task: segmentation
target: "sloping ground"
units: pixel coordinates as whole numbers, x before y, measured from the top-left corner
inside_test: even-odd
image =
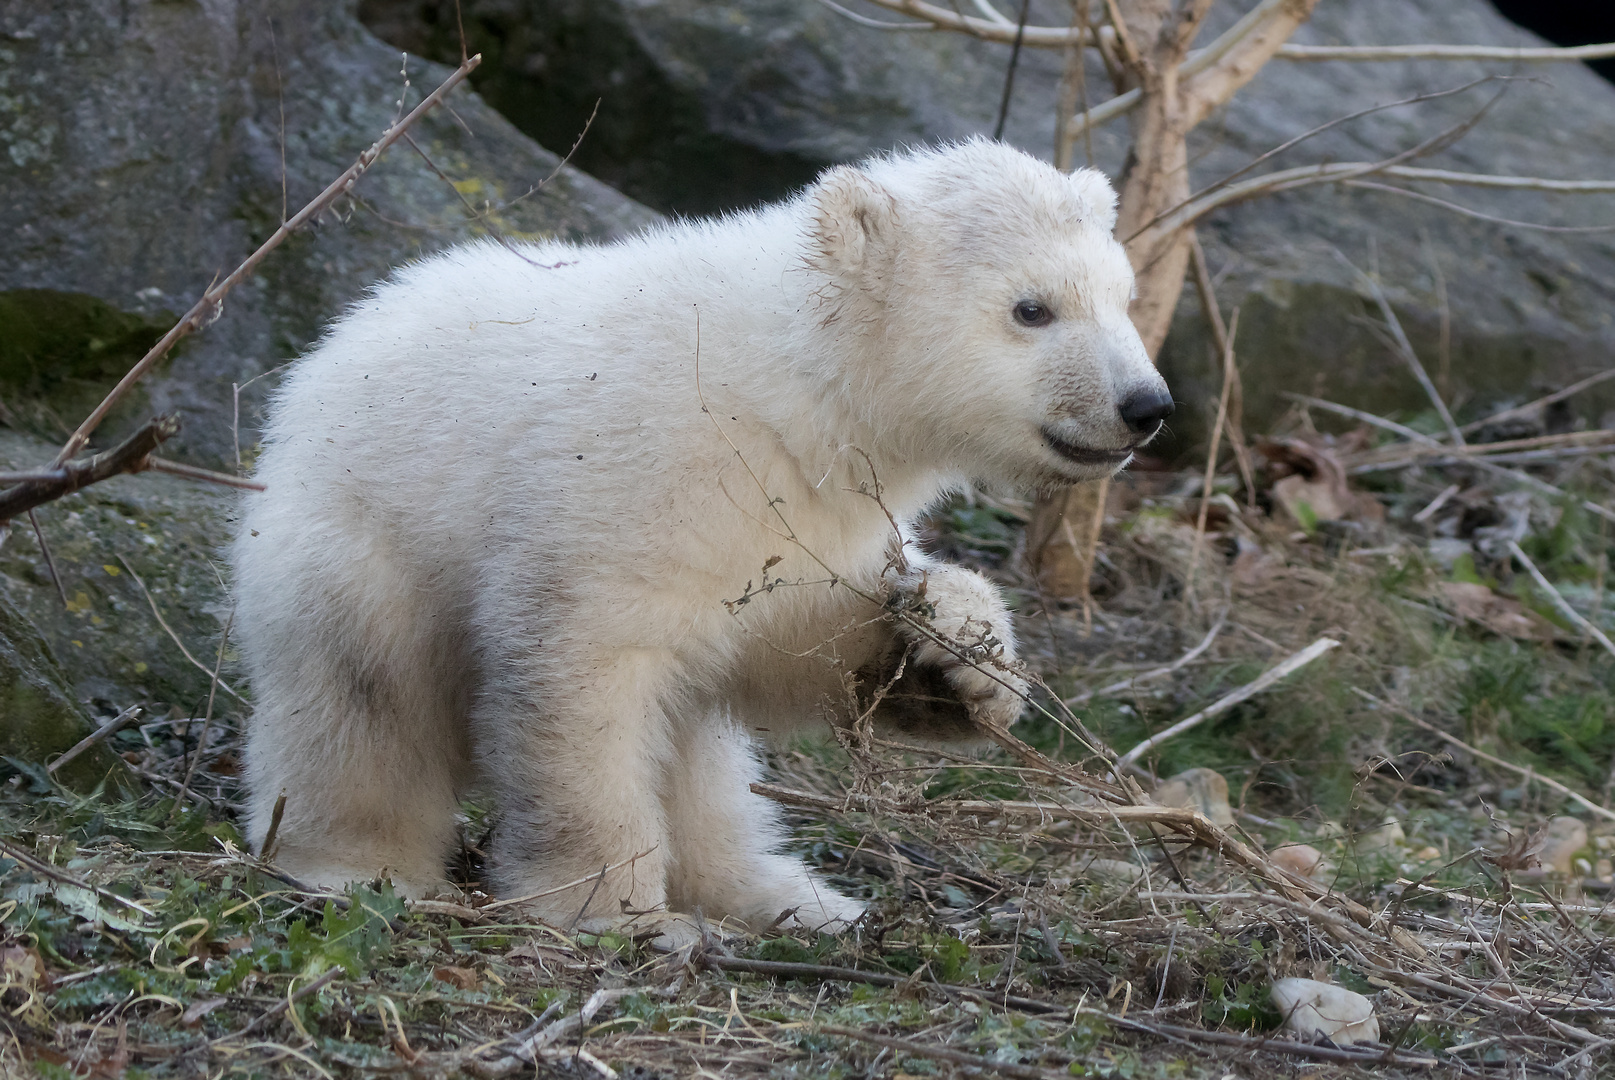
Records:
[[[628,934],[599,937],[530,922],[478,891],[486,809],[468,802],[457,896],[410,906],[371,886],[337,897],[306,893],[240,851],[235,830],[237,715],[129,728],[108,738],[140,793],[75,797],[25,761],[1,793],[6,941],[0,952],[11,1035],[0,1052],[47,1075],[373,1075],[538,1075],[906,1077],[972,1068],[1008,1076],[1595,1075],[1615,1061],[1615,974],[1609,956],[1615,813],[1607,809],[1615,742],[1615,661],[1575,619],[1615,631],[1604,588],[1610,535],[1578,501],[1531,497],[1470,463],[1409,465],[1418,447],[1360,432],[1340,441],[1308,433],[1301,418],[1270,445],[1249,501],[1235,476],[1217,476],[1202,535],[1195,474],[1139,474],[1116,486],[1092,610],[1045,610],[1014,560],[1025,506],[975,495],[933,517],[932,543],[998,577],[1016,599],[1023,651],[1045,683],[1012,738],[981,757],[937,756],[871,731],[774,755],[769,793],[790,808],[799,853],[871,906],[865,921],[839,937],[710,926],[702,952],[664,957]],[[1281,978],[1319,979],[1364,997],[1378,1037],[1349,1049],[1287,1036],[1269,993]],[[1539,480],[1609,503],[1608,442],[1586,455],[1566,439],[1529,466]],[[1106,777],[1111,753],[1207,708],[1213,717],[1140,758],[1140,783],[1197,768],[1158,789],[1162,807]],[[1215,703],[1320,636],[1340,646],[1236,707],[1216,713]],[[1373,493],[1339,483],[1342,476],[1373,478]],[[172,794],[199,762],[183,806]]]

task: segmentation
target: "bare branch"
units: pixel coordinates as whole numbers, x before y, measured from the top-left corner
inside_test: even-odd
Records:
[[[1501,411],[1465,425],[1460,429],[1466,434],[1478,430],[1486,425],[1525,415],[1570,397],[1583,390],[1615,377],[1615,366],[1583,379],[1560,390],[1528,403]]]
[[[854,12],[831,0],[818,0],[822,5],[839,15],[861,25],[876,29],[899,31],[933,31],[939,28],[935,24],[928,22],[918,22],[900,23],[877,20]]]
[[[1375,62],[1418,60],[1492,60],[1531,63],[1562,62],[1580,62],[1615,57],[1615,43],[1566,47],[1520,48],[1501,46],[1446,45],[1340,46],[1285,45],[1274,54],[1278,58],[1295,61],[1342,61]]]
[[[1343,186],[1397,195],[1439,207],[1459,215],[1495,224],[1544,232],[1576,234],[1615,232],[1615,225],[1577,226],[1558,226],[1503,217],[1482,212],[1466,206],[1420,192],[1392,185],[1365,180],[1345,180]]]
[[[118,446],[83,460],[62,462],[51,469],[36,473],[0,495],[0,521],[6,521],[39,505],[58,499],[90,485],[120,474],[140,472],[150,467],[150,455],[163,442],[179,432],[179,422],[176,416],[160,416],[149,421]]]
[[[1141,742],[1119,758],[1117,764],[1118,771],[1132,767],[1138,758],[1160,744],[1254,696],[1288,675],[1340,645],[1339,641],[1323,636],[1305,649],[1288,657],[1248,684],[1233,691],[1204,709]]]
[[[963,33],[988,41],[1012,44],[1016,36],[1016,23],[1000,15],[994,19],[969,16],[919,0],[868,0],[883,8],[924,20],[937,28]],[[1062,48],[1073,39],[1076,31],[1064,27],[1030,26],[1025,27],[1024,46],[1043,48]],[[1096,44],[1091,34],[1086,44]]]
[[[1251,199],[1318,184],[1346,182],[1373,175],[1408,180],[1501,189],[1550,191],[1566,193],[1615,193],[1615,181],[1589,180],[1562,180],[1470,173],[1411,167],[1393,163],[1404,154],[1384,162],[1342,162],[1303,166],[1272,172],[1198,196],[1152,224],[1151,228],[1175,229],[1190,224],[1214,210]]]
[[[1253,76],[1274,45],[1282,42],[1308,14],[1313,4],[1304,0],[1264,0],[1208,46],[1191,54],[1178,69],[1179,84],[1203,101],[1221,92],[1224,101]],[[1068,137],[1073,137],[1131,111],[1143,100],[1142,92],[1135,88],[1095,106],[1074,122]],[[1199,88],[1189,85],[1194,77],[1221,63],[1236,49],[1240,50],[1235,71],[1227,84]],[[1290,5],[1298,4],[1305,9],[1297,18],[1288,10]],[[1252,36],[1259,37],[1256,46],[1241,46]]]

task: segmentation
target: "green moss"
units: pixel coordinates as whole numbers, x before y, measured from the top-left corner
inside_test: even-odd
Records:
[[[67,749],[91,731],[90,724],[65,688],[65,681],[44,639],[28,619],[0,597],[0,755],[38,762]],[[72,786],[88,786],[99,780],[113,764],[107,751],[98,747],[96,752],[84,754],[64,768],[58,778]]]
[[[64,421],[73,421],[93,407],[106,390],[149,350],[175,320],[168,312],[149,316],[125,312],[91,295],[42,289],[21,289],[0,292],[0,393],[21,425],[54,435]]]

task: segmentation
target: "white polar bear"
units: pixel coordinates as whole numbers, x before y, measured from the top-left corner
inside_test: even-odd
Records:
[[[285,796],[276,860],[292,874],[329,887],[384,874],[415,896],[443,888],[461,793],[481,789],[497,801],[491,884],[561,926],[662,909],[767,926],[790,908],[808,926],[853,919],[862,909],[782,853],[775,810],[748,788],[760,771],[754,743],[840,720],[902,659],[910,682],[940,704],[887,702],[894,723],[935,739],[969,734],[965,710],[1007,725],[1022,707],[1010,622],[997,590],[977,574],[931,560],[910,542],[910,523],[942,495],[976,479],[1037,489],[1111,474],[1158,428],[1172,404],[1127,316],[1134,276],[1113,232],[1115,195],[1098,172],[1063,173],[1003,145],[977,140],[835,168],[791,202],[710,221],[680,222],[607,247],[469,245],[406,267],[340,320],[279,390],[257,474],[268,491],[251,497],[233,551],[240,637],[257,703],[247,749],[250,840],[261,847],[278,797]],[[933,615],[935,640],[910,616]]]

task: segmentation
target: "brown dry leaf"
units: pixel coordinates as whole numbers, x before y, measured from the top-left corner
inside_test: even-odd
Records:
[[[1507,834],[1507,845],[1504,851],[1497,853],[1485,853],[1482,858],[1506,872],[1530,871],[1540,865],[1538,856],[1548,836],[1548,829],[1544,827],[1532,831]]]
[[[437,981],[444,982],[466,991],[475,990],[478,984],[478,974],[473,970],[468,968],[455,966],[442,966],[434,969],[433,976]]]
[[[1299,439],[1265,440],[1258,442],[1258,450],[1268,459],[1270,472],[1281,475],[1271,488],[1274,499],[1294,521],[1306,528],[1319,521],[1347,520],[1378,523],[1385,521],[1384,507],[1371,495],[1351,489],[1345,468],[1332,450]]]
[[[1161,782],[1151,797],[1161,806],[1188,808],[1198,810],[1214,823],[1224,827],[1231,826],[1235,819],[1230,806],[1228,781],[1214,770],[1202,767],[1191,768]]]
[[[1437,587],[1438,594],[1457,615],[1480,625],[1498,635],[1524,640],[1551,642],[1556,637],[1556,629],[1545,618],[1526,608],[1515,599],[1499,595],[1485,585],[1465,582],[1442,582]]]
[[[228,998],[217,997],[200,1000],[192,1003],[183,1012],[180,1022],[184,1027],[193,1027],[200,1023],[201,1019],[219,1007],[228,1003]]]
[[[49,975],[41,955],[37,949],[18,945],[9,945],[0,950],[0,983],[7,987],[17,987],[30,992],[41,983],[47,989],[50,984]]]

